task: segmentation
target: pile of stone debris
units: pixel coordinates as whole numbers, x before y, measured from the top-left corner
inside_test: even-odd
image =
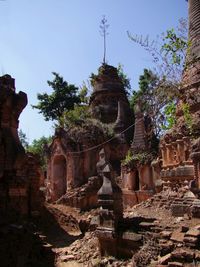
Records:
[[[95,234],[95,232],[87,232],[83,238],[74,242],[71,246],[64,248],[54,249],[54,253],[55,252],[57,257],[57,261],[56,266],[59,267],[66,266],[64,267],[71,266],[79,267],[83,266],[85,267],[102,266],[111,266],[115,267],[119,266],[132,266],[131,259],[129,260],[120,260],[110,256],[106,257],[101,257],[100,254],[98,247],[98,240]]]
[[[97,193],[101,186],[101,182],[97,176],[95,176],[89,178],[87,183],[77,188],[66,191],[68,192],[60,198],[60,199],[55,202],[58,204],[64,204],[73,207],[79,208],[83,210],[94,208],[98,206],[97,201]]]
[[[130,231],[134,231],[137,230],[138,235],[141,235],[142,240],[142,244],[134,254],[132,259],[117,259],[113,257],[101,257],[98,247],[98,240],[95,233],[96,226],[95,219],[97,215],[96,211],[79,213],[77,209],[79,223],[86,221],[88,225],[85,233],[78,239],[67,247],[53,248],[53,250],[56,255],[56,267],[79,266],[97,266],[123,266],[142,267],[146,266],[157,267],[172,266],[170,267],[189,266],[200,266],[200,218],[191,218],[187,214],[182,217],[175,217],[167,207],[167,201],[166,205],[162,205],[162,202],[154,201],[159,197],[155,195],[154,200],[149,200],[131,208],[125,209],[124,216],[130,224]],[[60,208],[58,204],[56,208]]]

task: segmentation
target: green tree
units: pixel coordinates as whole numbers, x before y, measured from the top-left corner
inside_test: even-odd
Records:
[[[165,114],[165,108],[169,103],[173,102],[173,103],[177,101],[178,91],[172,85],[172,84],[163,77],[162,80],[152,71],[145,68],[143,74],[139,78],[139,90],[133,92],[132,96],[130,99],[130,103],[133,109],[139,99],[144,113],[144,114],[148,114],[151,118],[153,123],[154,129],[154,133],[158,136],[161,134],[164,128],[164,125],[166,125],[169,114]]]
[[[36,95],[39,101],[38,105],[34,105],[31,107],[38,109],[39,113],[43,114],[44,117],[46,121],[51,120],[57,120],[57,122],[62,115],[64,111],[68,111],[73,109],[75,104],[77,104],[81,102],[80,96],[78,94],[78,89],[75,85],[69,84],[65,81],[64,80],[58,73],[53,72],[51,73],[55,76],[54,77],[53,81],[47,81],[48,85],[53,88],[53,92],[50,94],[44,93]]]
[[[79,93],[80,99],[82,104],[88,104],[89,102],[89,94],[88,96],[90,87],[89,81],[88,80],[86,85],[86,81],[85,83],[84,81],[80,87]]]
[[[60,118],[59,124],[64,128],[67,128],[75,126],[80,126],[87,122],[85,121],[90,118],[89,107],[88,105],[76,105],[73,110],[68,111],[63,113],[63,114]]]
[[[176,120],[176,105],[174,101],[170,101],[172,102],[167,103],[164,109],[165,119],[165,123],[163,123],[162,127],[164,130],[168,130],[172,128],[175,124]]]
[[[127,75],[124,71],[123,66],[123,65],[119,63],[117,68],[118,74],[123,84],[125,91],[128,97],[129,95],[130,97],[131,91],[130,77],[129,79]]]
[[[188,24],[186,19],[180,19],[177,29],[170,29],[163,33],[155,39],[151,40],[148,36],[137,35],[133,35],[129,32],[127,32],[129,38],[135,43],[141,46],[151,55],[156,75],[160,77],[161,80],[164,75],[168,81],[177,87],[181,85],[180,84],[182,79],[182,72],[186,66],[185,62],[186,56],[189,52],[190,47],[190,43],[188,40]]]
[[[170,58],[172,64],[185,66],[183,65],[185,64],[186,52],[187,54],[190,46],[190,45],[187,39],[184,38],[184,36],[178,36],[174,29],[173,28],[166,31],[168,32],[163,36],[163,42],[164,42],[161,48],[164,53],[165,56]]]
[[[144,70],[144,74],[140,76],[139,89],[138,91],[134,91],[130,101],[133,107],[138,98],[140,98],[142,102],[144,110],[152,117],[155,128],[155,132],[158,136],[165,129],[171,128],[175,122],[175,109],[179,95],[179,89],[182,85],[182,75],[184,68],[188,67],[186,57],[189,53],[190,47],[190,43],[188,40],[187,20],[181,19],[176,30],[174,29],[169,30],[161,36],[158,36],[156,40],[150,41],[149,36],[144,37],[139,35],[133,36],[128,32],[129,38],[136,43],[141,45],[145,50],[149,52],[152,57],[154,64],[154,72],[148,70]]]
[[[38,156],[38,157],[40,161],[41,166],[44,170],[46,167],[46,163],[45,148],[47,146],[51,143],[52,139],[51,135],[50,137],[48,137],[42,136],[42,137],[38,139],[34,139],[31,144],[27,147],[26,151]]]
[[[20,141],[25,150],[27,149],[29,145],[27,137],[25,133],[20,129],[18,133]]]

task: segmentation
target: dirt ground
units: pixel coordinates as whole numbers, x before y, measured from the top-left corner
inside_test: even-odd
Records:
[[[23,221],[13,224],[8,225],[1,223],[0,228],[0,266],[3,267],[51,267],[75,267],[128,266],[132,266],[131,259],[127,260],[122,260],[111,257],[107,257],[101,258],[98,246],[98,239],[96,238],[94,229],[98,222],[98,210],[93,210],[86,212],[81,212],[77,209],[58,204],[46,204],[41,214],[37,214],[29,221]],[[148,218],[155,218],[155,222],[162,228],[178,229],[183,226],[191,227],[200,224],[200,219],[191,219],[187,216],[175,218],[171,215],[170,211],[162,207],[157,206],[148,201],[124,210],[124,218],[131,218],[141,216]]]

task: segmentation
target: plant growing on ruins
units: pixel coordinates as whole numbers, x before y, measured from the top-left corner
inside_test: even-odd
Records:
[[[183,114],[186,125],[190,132],[191,134],[192,126],[192,117],[190,112],[190,108],[188,103],[183,103],[182,106]]]
[[[176,106],[174,101],[169,102],[166,106],[165,105],[164,112],[166,120],[166,123],[162,125],[163,129],[167,130],[172,128],[175,124],[176,120]]]
[[[80,86],[79,93],[80,99],[82,104],[88,105],[89,103],[89,98],[90,98],[89,94],[91,94],[91,86],[89,81],[87,79],[87,82],[83,81],[82,85]]]
[[[125,92],[127,96],[130,96],[131,89],[130,78],[128,78],[127,74],[124,72],[123,65],[119,63],[117,69],[117,71],[119,78],[121,81],[123,85]],[[103,75],[105,70],[108,65],[107,64],[103,64],[98,70],[98,74],[91,73],[90,78],[90,83],[94,88],[95,83],[98,79],[99,76]]]
[[[125,158],[122,162],[123,165],[128,165],[132,162],[133,156],[131,150],[128,150],[127,154]]]
[[[62,115],[64,111],[68,111],[73,109],[75,105],[81,102],[80,96],[78,94],[78,87],[72,84],[68,84],[58,73],[54,72],[51,73],[55,76],[54,77],[53,81],[47,81],[48,85],[54,90],[51,94],[44,93],[40,94],[37,95],[38,101],[39,101],[37,105],[33,105],[32,107],[38,109],[39,113],[43,114],[44,117],[46,121],[51,120],[57,120],[57,122]]]
[[[137,167],[141,165],[147,164],[147,163],[152,161],[153,159],[153,154],[151,153],[147,153],[147,152],[142,150],[138,150],[138,152],[134,152],[134,153],[130,150],[128,150],[128,152],[125,158],[122,162],[122,165],[125,166],[129,167],[130,169],[136,167]]]
[[[130,78],[128,78],[127,74],[124,72],[123,65],[119,63],[117,69],[119,78],[120,78],[123,84],[123,86],[127,96],[130,96],[131,90]]]
[[[64,112],[63,113],[61,117],[59,119],[59,125],[57,126],[60,126],[64,128],[68,128],[74,126],[80,126],[86,122],[86,120],[90,118],[89,107],[90,106],[84,105],[76,105],[75,104],[74,109]]]

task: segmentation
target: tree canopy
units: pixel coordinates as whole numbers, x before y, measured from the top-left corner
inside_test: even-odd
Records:
[[[32,107],[38,109],[39,111],[44,117],[46,121],[53,120],[57,120],[57,122],[62,115],[64,111],[68,111],[73,109],[75,104],[77,104],[81,102],[80,96],[78,94],[78,87],[72,84],[69,84],[65,81],[64,80],[62,76],[55,72],[51,72],[54,76],[54,77],[53,81],[47,81],[48,85],[54,90],[51,94],[44,93],[36,95],[39,101],[37,105],[33,105]]]
[[[152,120],[154,128],[154,132],[158,137],[165,128],[166,124],[168,124],[168,120],[170,120],[170,110],[171,112],[170,106],[176,102],[178,93],[177,89],[173,87],[173,86],[164,76],[161,80],[152,70],[146,69],[145,68],[143,74],[139,78],[139,90],[133,92],[133,94],[130,100],[131,107],[133,108],[139,99],[142,107],[142,111],[150,116]]]

